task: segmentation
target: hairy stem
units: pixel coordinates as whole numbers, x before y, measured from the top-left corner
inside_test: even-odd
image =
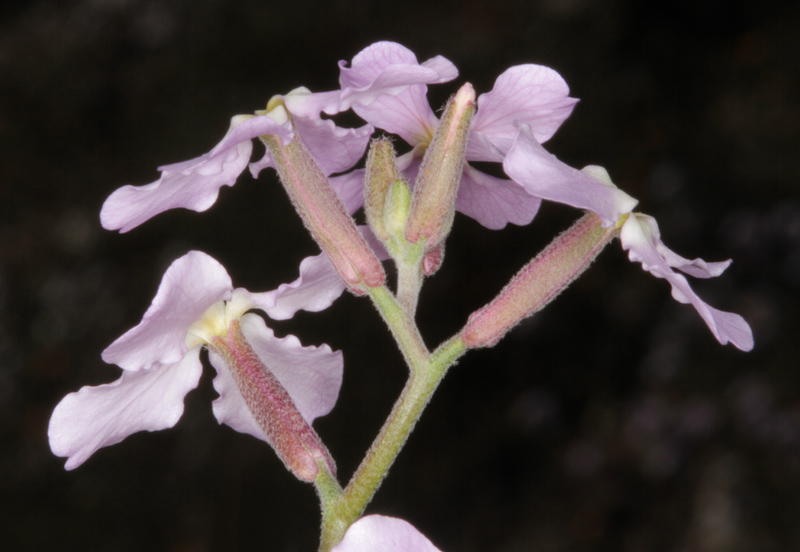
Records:
[[[422,255],[418,255],[418,258],[414,259],[412,263],[401,262],[397,264],[398,271],[397,300],[409,317],[413,319],[417,306],[419,295],[423,280],[422,267]]]
[[[377,308],[389,326],[410,368],[411,375],[390,414],[357,470],[339,497],[330,503],[323,502],[323,529],[320,551],[327,552],[341,540],[348,527],[359,518],[382,482],[449,367],[467,350],[460,336],[456,336],[441,346],[431,355],[426,349],[416,326],[407,313],[385,288],[370,288],[370,293]]]

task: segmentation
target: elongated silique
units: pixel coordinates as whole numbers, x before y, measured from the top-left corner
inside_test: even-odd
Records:
[[[208,347],[224,360],[247,406],[272,447],[290,471],[300,479],[309,482],[315,479],[319,470],[318,462],[326,463],[330,471],[335,474],[335,464],[330,454],[313,428],[303,418],[286,389],[261,360],[244,337],[238,320],[232,320],[225,337],[213,336]]]

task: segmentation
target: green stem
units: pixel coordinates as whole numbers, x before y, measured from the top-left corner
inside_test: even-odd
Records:
[[[389,327],[412,373],[422,370],[428,363],[430,354],[426,347],[417,327],[410,315],[403,308],[385,286],[371,288],[367,288],[377,309]]]
[[[424,251],[423,247],[413,246],[409,246],[410,251],[404,258],[396,259],[396,264],[398,273],[397,294],[397,300],[409,317],[413,319],[417,306],[419,295],[422,285],[423,280],[422,267],[422,262]]]
[[[432,356],[427,351],[416,327],[408,315],[386,288],[370,288],[370,293],[379,311],[389,326],[411,370],[411,375],[385,423],[348,485],[333,503],[323,503],[323,527],[320,551],[327,552],[341,540],[348,527],[359,518],[382,482],[449,367],[467,350],[460,336],[456,336],[438,348]]]
[[[341,498],[342,493],[342,489],[338,481],[328,468],[327,464],[322,465],[318,462],[320,469],[317,477],[314,483],[319,497],[322,510],[322,538],[320,546],[320,550],[329,550],[342,539],[348,527],[336,514],[335,506]],[[338,539],[331,542],[332,537]]]
[[[466,352],[467,348],[459,333],[439,346],[432,355],[430,360],[431,376],[436,377],[441,380],[449,368],[454,365],[458,358]]]
[[[399,303],[410,317],[414,316],[422,283],[422,279],[421,262],[413,266],[402,266],[398,267],[398,282],[397,295]]]

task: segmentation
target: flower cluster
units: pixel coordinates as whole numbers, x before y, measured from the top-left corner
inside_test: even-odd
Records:
[[[256,293],[234,288],[222,265],[196,250],[173,262],[143,320],[106,349],[102,358],[121,367],[124,375],[112,384],[85,388],[64,398],[53,413],[49,433],[53,453],[68,458],[66,469],[76,468],[100,448],[118,442],[136,431],[171,428],[183,413],[183,397],[198,384],[201,372],[200,349],[205,346],[216,371],[214,413],[220,422],[269,442],[295,476],[311,482],[336,472],[333,460],[309,424],[332,409],[341,384],[342,358],[327,347],[303,347],[293,335],[277,340],[255,309],[274,319],[286,319],[299,310],[318,311],[327,307],[346,289],[361,296],[384,288],[385,276],[381,261],[391,257],[398,266],[399,320],[412,320],[421,278],[434,272],[442,262],[445,240],[456,210],[490,229],[531,223],[544,199],[590,212],[527,265],[490,304],[474,313],[454,341],[459,350],[493,345],[518,322],[544,306],[582,272],[614,236],[642,268],[670,283],[675,300],[692,304],[721,344],[732,343],[745,352],[753,347],[752,332],[742,317],[707,306],[692,290],[682,273],[701,278],[718,277],[731,263],[684,259],[663,245],[655,219],[632,211],[638,202],[616,187],[602,167],[571,168],[546,151],[542,144],[552,137],[577,104],[561,76],[550,68],[529,64],[510,67],[497,78],[491,91],[476,96],[470,84],[463,85],[438,118],[427,101],[427,86],[451,81],[459,75],[453,63],[439,56],[420,63],[412,52],[399,44],[379,41],[356,55],[350,63],[340,62],[340,89],[316,94],[304,88],[271,98],[264,111],[234,117],[226,135],[210,152],[192,160],[161,167],[161,178],[145,186],[124,186],[113,193],[102,206],[101,221],[104,228],[126,232],[168,209],[208,210],[215,202],[222,186],[232,186],[247,166],[254,177],[267,167],[275,168],[295,208],[324,254],[302,261],[299,279],[272,292]],[[347,552],[374,550],[437,550],[406,521],[368,515],[354,523],[333,550]],[[351,109],[366,122],[355,129],[340,128],[328,117]],[[377,129],[400,137],[411,149],[398,157],[387,140],[369,141]],[[358,231],[350,215],[364,205],[373,233]],[[473,167],[472,162],[499,163],[507,178],[494,177]],[[253,138],[262,139],[267,151],[259,161],[250,160]],[[426,362],[428,352],[421,345],[419,354],[406,353],[410,364]],[[355,167],[369,147],[367,168]]]

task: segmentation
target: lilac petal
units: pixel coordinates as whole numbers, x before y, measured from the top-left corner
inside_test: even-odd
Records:
[[[578,100],[568,96],[569,88],[564,80],[555,70],[539,65],[528,64],[510,67],[496,79],[494,87],[489,93],[482,94],[478,99],[478,108],[473,124],[473,129],[484,134],[502,151],[508,151],[516,135],[518,124],[526,124],[530,126],[534,136],[539,143],[547,141],[571,113]]]
[[[458,77],[458,70],[452,62],[443,56],[437,55],[423,62],[421,65],[426,68],[434,72],[439,77],[435,80],[426,80],[426,84],[437,84],[451,81]]]
[[[364,156],[372,134],[374,130],[370,124],[357,128],[342,128],[337,126],[330,120],[316,120],[300,118],[294,118],[295,130],[301,135],[304,142],[323,171],[327,175],[342,172],[350,169]]]
[[[150,370],[136,372],[124,371],[121,377],[113,383],[93,387],[87,386],[77,392],[68,394],[56,407],[49,424],[48,433],[51,449],[56,456],[69,457],[64,468],[71,470],[79,466],[100,448],[118,443],[131,434],[141,431],[155,431],[172,427],[177,423],[184,411],[184,396],[197,386],[203,370],[199,357],[200,347],[194,347],[176,364],[159,365]]]
[[[493,144],[489,137],[478,131],[473,128],[470,133],[469,139],[465,155],[466,161],[502,162],[506,153]]]
[[[509,223],[520,225],[527,225],[532,221],[538,210],[541,203],[541,199],[530,194],[520,185],[513,181],[494,177],[477,170],[466,163],[456,201],[456,210],[476,220],[485,227],[495,230],[503,228]]]
[[[262,310],[273,319],[278,320],[290,319],[298,310],[318,312],[327,308],[341,295],[346,288],[326,253],[306,258],[300,263],[299,277],[293,282],[279,286],[276,290],[260,293],[246,292],[254,307]],[[383,261],[391,257],[369,228],[365,226],[359,226],[358,229],[379,260]]]
[[[200,212],[209,209],[215,202],[221,186],[232,186],[247,165],[252,149],[251,139],[262,134],[279,134],[284,142],[292,140],[292,134],[287,125],[280,126],[273,119],[264,116],[252,117],[245,120],[241,116],[232,118],[230,130],[220,143],[209,153],[191,160],[158,168],[163,173],[158,181],[142,186],[127,185],[117,190],[106,200],[101,211],[101,223],[105,229],[127,232],[156,215],[167,210],[180,207]]]
[[[504,170],[510,177],[521,185],[532,195],[548,200],[595,212],[601,217],[604,226],[609,226],[619,219],[621,214],[630,212],[638,202],[614,186],[603,183],[583,172],[568,166],[546,151],[535,139],[529,126],[524,124],[519,127],[516,138],[503,163]]]
[[[250,345],[264,364],[286,389],[304,419],[310,424],[313,420],[330,412],[335,404],[341,387],[343,368],[343,357],[340,351],[334,352],[326,345],[319,347],[303,347],[295,336],[289,335],[284,338],[277,338],[260,317],[254,314],[246,314],[240,321],[243,333]],[[210,351],[209,357],[218,374],[213,383],[220,397],[213,402],[213,412],[220,423],[224,423],[237,431],[266,440],[255,419],[248,409],[240,392],[221,357]]]
[[[387,42],[379,42],[367,48],[355,56],[351,68],[347,68],[340,62],[341,73],[340,82],[344,96],[349,98],[348,103],[358,115],[375,126],[392,133],[399,135],[411,145],[429,142],[439,122],[430,107],[426,97],[427,89],[425,83],[445,82],[457,77],[457,70],[447,59],[438,57],[419,65],[413,52],[398,44]]]
[[[344,205],[349,214],[353,214],[364,204],[364,189],[365,169],[357,169],[348,173],[341,175],[329,177],[329,181]]]
[[[383,244],[377,237],[369,226],[365,225],[359,225],[358,229],[367,243],[380,261],[384,261],[390,259],[391,257]]]
[[[347,61],[340,61],[340,84],[341,88],[363,89],[370,86],[384,87],[403,86],[410,84],[440,83],[450,81],[458,76],[457,70],[453,64],[440,56],[421,64],[411,50],[398,43],[387,41],[379,41],[367,47],[354,56],[350,68],[345,67]],[[425,80],[408,83],[407,75],[425,75]]]
[[[656,234],[651,233],[650,229],[655,223],[654,219],[646,220],[643,225],[639,215],[631,214],[623,226],[620,235],[623,249],[628,250],[630,261],[641,263],[644,270],[648,271],[656,277],[665,279],[672,285],[672,297],[682,303],[691,303],[706,323],[718,341],[723,345],[731,342],[742,351],[751,351],[754,343],[751,329],[744,319],[737,314],[717,310],[709,306],[696,295],[689,285],[685,277],[674,272],[661,252],[666,248]]]
[[[187,349],[185,342],[187,330],[213,303],[230,298],[233,288],[230,278],[222,265],[207,254],[197,251],[191,251],[171,264],[164,275],[156,295],[140,323],[117,339],[102,353],[104,362],[116,364],[127,370],[147,370],[162,364],[174,364],[182,358]]]
[[[220,396],[212,402],[212,411],[220,424],[226,424],[237,432],[250,435],[267,442],[266,436],[247,406],[244,399],[223,358],[213,351],[209,350],[209,361],[215,369],[217,374],[213,381],[213,386]]]
[[[317,163],[326,175],[344,171],[349,169],[358,162],[365,153],[373,129],[369,124],[353,129],[337,127],[331,120],[311,119],[296,116],[293,120],[294,128]],[[250,164],[251,173],[255,179],[263,169],[269,167],[276,168],[268,148],[263,157],[258,161]]]
[[[339,62],[341,92],[340,103],[332,112],[330,107],[325,111],[330,114],[345,110],[357,103],[367,106],[383,94],[398,95],[412,85],[440,83],[450,81],[457,77],[458,73],[454,65],[440,55],[419,65],[413,52],[399,44],[390,42],[378,42],[366,48],[354,57],[350,68],[345,67],[346,61]]]
[[[335,406],[341,386],[343,374],[343,356],[341,351],[334,352],[328,345],[303,347],[298,338],[292,335],[278,339],[262,318],[254,314],[248,314],[241,318],[242,332],[258,356],[272,372],[288,392],[304,419],[310,424],[318,417],[328,414]]]
[[[438,125],[438,119],[430,107],[427,98],[427,87],[423,85],[414,85],[397,95],[381,95],[368,105],[355,104],[351,107],[360,117],[374,126],[390,133],[397,134],[412,146],[429,143]]]
[[[342,541],[333,548],[331,552],[441,552],[421,533],[409,523],[401,519],[378,515],[368,515],[353,523],[347,531]]]
[[[334,90],[334,91],[299,94],[290,93],[282,96],[286,109],[294,116],[310,119],[319,119],[320,113],[324,111],[330,114],[336,114],[335,108],[338,107],[341,94],[341,90]]]
[[[702,259],[698,258],[691,260],[686,259],[678,255],[664,245],[660,238],[660,231],[656,221],[653,217],[645,215],[637,215],[638,222],[646,226],[650,236],[652,236],[651,242],[655,245],[657,251],[660,257],[663,258],[670,267],[678,269],[685,273],[697,278],[707,278],[716,277],[722,274],[731,264],[731,260],[720,262],[707,262]]]
[[[283,320],[291,318],[299,310],[318,312],[330,306],[345,290],[345,286],[326,254],[322,253],[316,256],[304,258],[300,265],[300,276],[294,281],[280,286],[274,291],[250,294],[251,301],[275,320]]]

